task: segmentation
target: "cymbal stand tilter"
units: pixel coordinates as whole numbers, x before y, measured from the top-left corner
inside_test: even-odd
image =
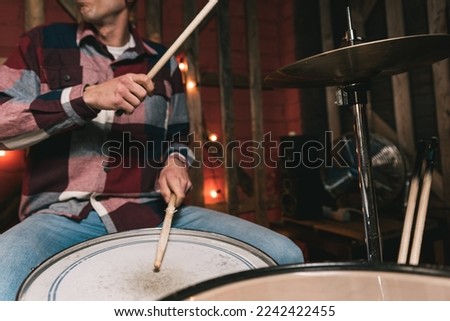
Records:
[[[354,83],[339,86],[336,91],[336,102],[337,106],[352,106],[354,120],[353,123],[356,143],[358,166],[358,174],[360,190],[362,201],[362,210],[364,218],[366,243],[369,262],[382,262],[382,249],[378,217],[376,198],[372,174],[372,167],[370,155],[369,136],[366,105],[367,103],[367,94],[370,84],[368,82]],[[362,41],[361,38],[357,38],[352,26],[350,7],[347,7],[348,27],[348,31],[345,39],[348,46],[352,46]]]

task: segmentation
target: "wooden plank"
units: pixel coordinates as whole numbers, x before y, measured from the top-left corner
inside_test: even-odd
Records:
[[[414,128],[413,119],[413,115],[411,99],[408,72],[392,76],[392,83],[394,103],[394,111],[397,135],[398,137],[399,147],[411,155],[415,154]],[[386,13],[388,32],[389,38],[404,36],[405,32],[404,27],[404,20],[402,4],[402,0],[391,0],[386,2]]]
[[[352,20],[353,28],[356,37],[360,37],[365,38],[365,22],[368,17],[366,12],[367,8],[364,4],[364,6],[358,5],[366,2],[364,1],[359,1],[357,2],[351,2],[350,5]]]
[[[378,0],[366,0],[362,1],[352,1],[352,5],[354,3],[356,7],[356,10],[360,12],[362,21],[366,21],[369,17],[374,9],[376,4],[377,4]],[[385,2],[389,2],[390,0],[389,1],[385,1]]]
[[[322,47],[323,51],[333,50],[334,46],[332,24],[331,5],[330,0],[320,0],[320,15],[321,25],[322,43]],[[341,122],[340,118],[339,109],[335,102],[336,100],[336,87],[327,87],[326,90],[327,117],[328,119],[328,129],[333,132],[333,137],[339,137],[341,134]]]
[[[78,18],[79,13],[77,8],[76,5],[75,1],[71,0],[58,0],[58,1],[60,4],[69,15],[76,21]]]
[[[162,37],[162,6],[162,0],[146,0],[145,6],[146,16],[146,34],[147,38],[155,42],[161,43]],[[191,18],[191,12],[188,17],[185,11],[185,19],[190,18],[189,23],[194,17],[193,15]],[[195,5],[193,7],[195,10]]]
[[[262,91],[260,52],[259,34],[257,14],[257,5],[256,0],[247,0],[245,3],[246,27],[247,31],[247,40],[249,68],[250,94],[251,119],[252,127],[252,138],[254,142],[262,142],[255,150],[259,158],[254,164],[254,177],[253,182],[256,222],[261,225],[268,226],[267,211],[265,200],[265,169],[263,160],[265,156],[263,146],[261,146],[264,139],[263,126]]]
[[[44,6],[44,0],[26,0],[24,1],[25,13],[25,30],[28,30],[36,26],[44,23],[45,21]]]
[[[231,64],[231,43],[229,19],[229,0],[221,0],[218,5],[218,22],[219,68],[221,81],[220,85],[221,105],[221,117],[224,149],[225,151],[225,196],[227,212],[232,215],[236,215],[238,211],[237,176],[236,170],[233,161],[234,147],[232,143],[235,141],[234,124],[234,114],[232,97],[233,93],[232,73]]]
[[[450,195],[450,145],[448,139],[448,134],[450,131],[450,69],[449,59],[433,64],[432,68],[433,72],[437,120],[440,142],[439,149],[443,180],[443,192],[444,196],[443,200],[448,207],[450,204],[450,198],[447,196]],[[430,33],[448,33],[447,18],[447,8],[446,1],[436,0],[427,1],[429,28]]]
[[[219,87],[221,81],[219,73],[215,72],[205,71],[200,71],[201,83],[202,87]],[[233,88],[238,89],[250,89],[249,79],[248,75],[243,74],[233,73],[232,78]],[[262,82],[262,90],[273,90],[274,88],[266,85]],[[260,81],[264,80],[265,76],[262,76]]]
[[[196,148],[203,145],[204,141],[204,129],[202,108],[200,91],[198,86],[186,90],[186,95],[189,112],[190,128],[190,132],[195,134],[191,137],[193,141],[195,157],[199,166],[194,166],[190,171],[190,178],[194,187],[190,196],[192,204],[200,207],[204,207],[204,183],[203,164],[202,160],[203,154],[202,148]],[[183,46],[186,62],[188,67],[186,79],[199,83],[198,48],[198,30],[194,30],[190,37],[186,41]],[[196,10],[195,0],[184,0],[184,23],[186,27],[195,17],[197,13]],[[154,2],[155,0],[149,1]]]

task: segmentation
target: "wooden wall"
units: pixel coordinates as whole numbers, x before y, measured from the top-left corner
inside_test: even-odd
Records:
[[[352,130],[352,114],[344,108],[340,109],[335,106],[335,88],[287,89],[266,88],[259,81],[271,72],[294,61],[338,47],[346,30],[345,0],[289,1],[270,0],[238,1],[222,0],[220,13],[215,12],[199,29],[193,47],[184,47],[185,54],[193,55],[192,62],[198,82],[198,93],[189,97],[197,133],[203,131],[202,137],[211,132],[217,133],[220,139],[236,139],[241,142],[255,140],[255,135],[270,134],[275,141],[289,134],[321,134],[328,130],[334,131],[334,137]],[[371,86],[369,108],[371,130],[381,134],[400,146],[409,160],[413,159],[418,139],[438,136],[440,140],[440,152],[436,174],[433,179],[433,191],[430,207],[432,214],[449,222],[450,158],[449,85],[448,62],[444,61],[429,67],[412,70],[406,74],[374,79]],[[225,169],[205,166],[193,177],[198,181],[191,201],[253,219],[263,224],[279,218],[280,185],[277,168],[250,170],[237,169],[238,173],[227,173]],[[424,33],[448,33],[449,1],[441,0],[350,0],[356,31],[368,41]],[[196,13],[205,5],[206,0],[138,0],[135,21],[141,33],[160,41],[169,47]],[[12,50],[20,33],[30,26],[30,15],[26,14],[26,6],[31,5],[35,10],[38,3],[44,4],[43,22],[72,21],[72,17],[54,0],[38,0],[16,1],[0,0],[1,11],[0,60]],[[238,175],[237,182],[227,186],[226,175]],[[212,199],[208,193],[213,189],[222,191],[217,199]],[[158,12],[160,20],[154,26],[149,21],[148,16],[156,17]],[[248,185],[253,186],[252,192],[248,192]],[[270,158],[272,152],[265,151]]]
[[[295,59],[295,41],[293,1],[264,0],[251,1],[221,1],[222,5],[229,5],[219,15],[216,11],[199,27],[195,48],[186,46],[179,53],[194,54],[196,59],[192,62],[198,78],[197,96],[189,94],[191,113],[194,127],[197,133],[202,130],[204,134],[216,132],[221,140],[229,134],[228,140],[234,138],[240,142],[255,140],[255,135],[270,134],[274,141],[290,133],[301,133],[299,91],[265,89],[260,82],[267,74]],[[259,168],[256,176],[253,169],[237,168],[238,182],[230,187],[238,193],[231,200],[226,193],[225,169],[206,166],[192,174],[196,187],[189,201],[226,211],[234,211],[239,215],[254,220],[257,207],[260,213],[258,221],[267,225],[267,218],[278,219],[280,214],[278,203],[279,189],[277,169],[273,167]],[[70,7],[63,9],[61,2],[70,5],[71,1],[37,0],[10,1],[0,0],[0,28],[0,59],[4,59],[13,49],[20,34],[36,23],[67,22],[73,21],[70,12]],[[196,13],[206,4],[207,0],[138,0],[135,16],[135,23],[141,33],[149,38],[158,39],[167,46],[171,45]],[[223,72],[220,67],[225,58],[229,64],[228,71],[231,83],[224,92]],[[226,125],[231,123],[223,120],[230,115],[223,107],[225,103],[234,113],[232,134]],[[229,32],[229,47],[220,44],[221,34]],[[212,190],[220,190],[219,198],[212,199],[208,193]],[[30,8],[41,14],[38,19],[31,20]],[[271,155],[277,149],[265,149],[266,157],[276,158]],[[202,151],[201,159],[208,155]],[[236,160],[240,159],[243,155],[236,155]],[[246,24],[250,19],[256,23]],[[250,82],[255,85],[249,90]]]

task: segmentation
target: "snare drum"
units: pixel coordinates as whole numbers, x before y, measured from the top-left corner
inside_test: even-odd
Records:
[[[242,242],[220,235],[204,232],[172,229],[160,272],[153,272],[153,266],[160,230],[155,228],[116,233],[97,238],[77,245],[61,252],[43,263],[29,275],[22,285],[17,296],[17,300],[156,300],[194,284],[228,274],[277,265],[272,259],[260,251]]]
[[[225,301],[229,300],[246,301],[279,301],[315,301],[322,300],[326,301],[381,300],[416,300],[420,301],[431,300],[450,300],[450,270],[442,268],[421,267],[415,266],[378,264],[366,263],[362,264],[348,263],[336,263],[331,265],[322,263],[309,264],[263,268],[252,271],[240,272],[197,284],[164,298],[163,300],[172,300]]]

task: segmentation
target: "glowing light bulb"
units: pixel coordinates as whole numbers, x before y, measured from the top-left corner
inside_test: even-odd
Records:
[[[187,64],[185,62],[181,61],[178,65],[181,72],[186,72],[188,68]]]
[[[0,150],[0,157],[5,156],[6,155],[6,151],[2,150]]]
[[[219,193],[219,191],[217,190],[211,190],[210,192],[210,196],[214,199],[218,197]]]
[[[209,140],[214,142],[218,140],[218,138],[217,134],[213,133],[211,133],[208,137]]]
[[[194,89],[197,85],[195,81],[189,80],[188,82],[187,80],[186,86],[188,90],[190,90]]]

